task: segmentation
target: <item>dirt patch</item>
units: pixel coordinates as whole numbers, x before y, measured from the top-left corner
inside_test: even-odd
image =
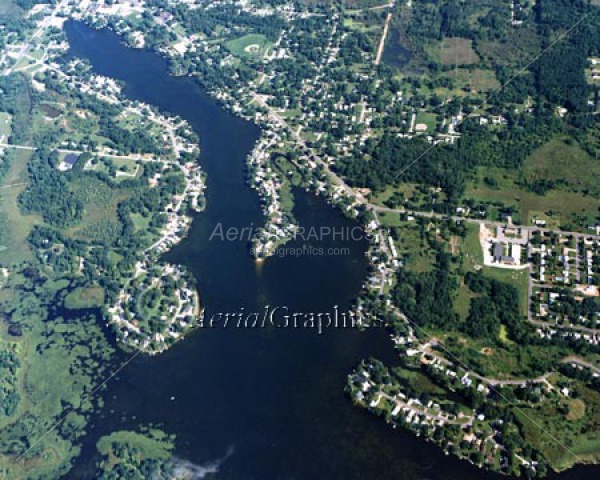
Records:
[[[459,240],[457,236],[453,235],[452,235],[450,239],[450,243],[451,251],[452,255],[454,256],[458,255],[459,251]]]
[[[256,54],[260,51],[260,45],[256,44],[253,44],[249,45],[244,48],[244,52],[246,53],[255,55]]]
[[[584,402],[580,399],[574,399],[569,402],[569,411],[567,415],[566,414],[566,419],[570,421],[575,421],[581,419],[585,415],[586,407]]]
[[[53,119],[58,117],[62,114],[62,110],[57,107],[57,106],[46,104],[41,104],[39,108],[43,112],[46,117],[53,118]]]

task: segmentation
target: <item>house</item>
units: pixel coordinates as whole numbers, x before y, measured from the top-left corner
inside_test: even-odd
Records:
[[[59,164],[58,167],[57,165],[58,170],[63,171],[71,170],[74,166],[78,160],[80,155],[78,154],[72,153],[68,153],[64,158]]]
[[[80,155],[71,153],[66,155],[63,161],[64,162],[72,168],[75,164],[77,161]]]

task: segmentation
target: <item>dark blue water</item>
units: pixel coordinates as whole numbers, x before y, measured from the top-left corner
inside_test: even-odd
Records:
[[[343,393],[346,376],[361,359],[373,355],[391,364],[395,357],[385,332],[376,329],[363,333],[350,329],[328,329],[322,336],[307,329],[199,329],[166,353],[154,358],[138,356],[107,386],[104,409],[93,419],[71,478],[93,478],[97,438],[112,431],[154,422],[177,437],[177,456],[200,465],[224,456],[231,446],[234,452],[221,466],[217,479],[484,479],[500,478],[443,455],[438,449],[407,433],[391,430],[383,421],[353,406]],[[87,58],[97,72],[124,81],[126,95],[187,119],[199,136],[201,149],[200,163],[208,175],[207,210],[196,217],[188,238],[167,255],[166,260],[186,265],[196,276],[208,319],[217,312],[261,311],[265,304],[302,312],[330,311],[336,305],[347,309],[362,285],[367,267],[364,242],[321,242],[317,247],[348,247],[349,255],[271,258],[259,267],[249,255],[247,242],[208,241],[218,221],[226,228],[262,224],[257,195],[245,185],[244,160],[260,133],[258,128],[227,113],[212,101],[192,79],[169,77],[166,62],[151,52],[131,50],[120,44],[118,37],[108,31],[95,31],[71,21],[66,26],[72,54]],[[320,199],[297,191],[295,216],[302,227],[352,227],[356,226]],[[561,478],[578,478],[574,472]],[[301,246],[304,242],[296,241],[289,246]]]

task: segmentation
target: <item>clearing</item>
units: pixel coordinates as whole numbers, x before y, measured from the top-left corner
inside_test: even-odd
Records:
[[[28,179],[27,168],[27,163],[31,155],[31,151],[21,150],[14,150],[9,153],[11,157],[11,167],[0,183],[0,265],[14,265],[33,258],[27,242],[27,238],[34,225],[44,223],[39,215],[23,215],[18,204],[18,196],[27,186]]]
[[[272,44],[264,35],[256,34],[250,34],[239,38],[228,41],[225,45],[231,52],[234,55],[239,57],[258,58],[263,58],[271,47],[272,49]]]

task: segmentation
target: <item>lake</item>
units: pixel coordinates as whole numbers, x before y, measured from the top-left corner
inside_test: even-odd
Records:
[[[96,440],[109,432],[151,423],[177,435],[177,456],[199,466],[210,466],[220,459],[218,479],[497,479],[506,477],[487,473],[449,456],[407,432],[391,430],[382,420],[352,405],[343,392],[346,377],[362,358],[373,356],[393,364],[394,352],[386,332],[376,328],[363,333],[353,329],[328,329],[321,335],[312,329],[256,328],[200,328],[167,352],[156,357],[138,356],[104,390],[105,406],[93,417],[80,456],[68,478],[93,478]],[[287,245],[300,248],[305,245],[348,248],[347,254],[273,257],[259,265],[250,257],[247,242],[209,239],[217,227],[256,227],[262,224],[257,194],[246,185],[244,161],[260,134],[259,128],[228,113],[210,98],[191,77],[171,78],[165,61],[152,52],[128,49],[109,30],[96,31],[72,20],[66,24],[72,54],[89,60],[98,73],[123,81],[127,97],[145,102],[188,120],[200,138],[200,163],[207,175],[207,209],[195,217],[188,237],[165,257],[167,261],[183,264],[194,273],[208,317],[227,312],[262,312],[266,305],[301,312],[331,312],[336,305],[346,311],[363,284],[367,271],[366,242],[327,239],[319,243],[297,240]],[[319,198],[297,190],[294,214],[302,227],[352,228],[357,226]],[[574,469],[560,479],[575,479],[592,470]],[[125,361],[129,355],[121,353],[118,360]]]

